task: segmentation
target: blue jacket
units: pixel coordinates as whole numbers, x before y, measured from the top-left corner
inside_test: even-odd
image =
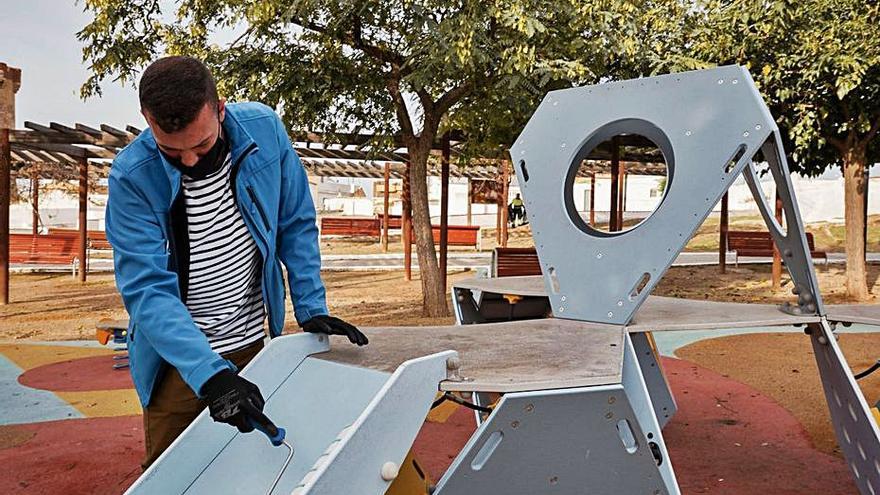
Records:
[[[157,380],[169,364],[177,369],[185,382],[199,395],[202,385],[221,369],[235,367],[212,350],[206,337],[194,323],[181,297],[186,285],[179,276],[177,251],[188,247],[175,246],[172,208],[181,193],[181,174],[159,151],[151,132],[148,128],[116,156],[109,177],[109,194],[106,213],[106,234],[114,249],[116,283],[130,317],[128,348],[131,374],[142,405],[147,406]],[[244,220],[260,251],[263,261],[262,289],[272,338],[281,334],[285,316],[285,291],[281,262],[286,266],[296,320],[301,323],[317,315],[327,314],[325,291],[320,275],[320,257],[315,212],[305,171],[277,114],[267,106],[256,103],[227,104],[223,130],[230,143],[233,167],[233,192]]]

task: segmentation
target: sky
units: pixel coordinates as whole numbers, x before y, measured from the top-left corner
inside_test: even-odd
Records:
[[[89,22],[90,15],[72,0],[0,0],[3,14],[0,18],[0,62],[22,69],[22,85],[16,96],[16,127],[22,128],[25,120],[45,124],[53,121],[68,125],[79,123],[90,125],[105,123],[120,128],[130,124],[140,128],[146,125],[140,114],[136,90],[132,87],[124,87],[116,83],[104,84],[104,96],[83,101],[79,97],[79,88],[88,76],[88,67],[82,63],[81,43],[76,39],[76,33]]]

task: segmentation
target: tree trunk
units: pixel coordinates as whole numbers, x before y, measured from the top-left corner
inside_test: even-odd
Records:
[[[446,294],[446,289],[443,284],[434,244],[430,217],[427,184],[427,163],[434,136],[426,136],[424,132],[422,136],[417,140],[417,145],[408,147],[410,159],[410,191],[412,207],[413,229],[417,250],[423,297],[423,311],[426,317],[444,317],[449,315]]]
[[[855,301],[862,301],[868,298],[865,255],[865,207],[867,183],[866,157],[864,152],[857,147],[848,149],[843,158],[845,197],[845,245],[847,258],[846,267],[846,286],[848,299]]]

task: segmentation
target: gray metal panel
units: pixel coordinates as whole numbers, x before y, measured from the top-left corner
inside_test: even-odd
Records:
[[[658,470],[669,493],[680,493],[670,458],[661,433],[662,427],[655,413],[655,406],[646,384],[630,335],[628,333],[625,344],[623,379],[624,390],[635,415],[642,435],[636,437],[641,448],[651,451],[657,461]]]
[[[831,321],[840,322],[866,324],[871,325],[880,326],[880,305],[866,305],[855,304],[851,305],[826,305],[825,308],[827,312],[827,319]]]
[[[678,493],[677,488],[665,483],[650,451],[644,441],[640,441],[634,453],[627,452],[617,428],[618,421],[626,420],[635,439],[646,438],[621,384],[606,386],[508,394],[503,397],[489,418],[481,425],[438,483],[435,495],[503,494],[507,495],[564,494],[584,494],[605,495]]]
[[[205,410],[194,421],[128,490],[126,494],[183,493],[213,461],[217,453],[230,444],[236,437],[241,436],[234,427],[214,422]],[[262,392],[267,399],[267,408],[279,400],[273,397],[280,386],[298,368],[308,355],[327,351],[330,345],[325,336],[310,334],[299,334],[274,339],[251,362],[243,371],[242,375],[260,385]],[[247,436],[261,441],[266,448],[269,444],[259,433]],[[261,452],[263,459],[273,455],[272,449],[265,448]]]
[[[810,326],[812,343],[838,443],[854,476],[855,481],[862,495],[875,495],[880,492],[880,432],[867,403],[845,359],[827,322]]]
[[[295,449],[293,460],[285,470],[274,493],[290,493],[342,430],[354,422],[388,380],[389,374],[329,362],[308,357],[267,401],[265,412],[278,426],[287,429],[287,440]],[[236,434],[232,440],[220,450],[208,451],[214,458],[185,493],[190,494],[264,494],[282,468],[288,452],[284,447],[273,447],[265,436],[258,432],[247,434]]]
[[[623,330],[619,327],[556,319],[540,319],[500,323],[439,327],[409,327],[363,328],[364,333],[370,338],[371,344],[365,347],[341,346],[318,358],[389,372],[406,360],[446,350],[456,350],[460,353],[462,381],[445,380],[441,385],[442,390],[504,392],[609,384],[620,382],[623,350]]]
[[[677,410],[677,405],[668,383],[663,373],[662,367],[650,341],[649,333],[631,333],[629,335],[644,380],[653,406],[654,413],[661,428],[665,426]]]
[[[392,479],[385,479],[381,476],[383,465],[389,462],[400,467],[425,419],[436,396],[439,382],[447,376],[447,360],[456,357],[456,352],[448,351],[408,361],[399,367],[350,428],[350,433],[340,437],[338,447],[329,452],[326,459],[320,460],[312,479],[301,482],[301,487],[293,491],[295,495],[315,494],[332,495],[356,492],[360,495],[381,495],[389,488]]]
[[[710,211],[776,126],[747,71],[738,65],[713,69],[555,91],[547,95],[512,148],[511,155],[526,205],[555,316],[597,322],[626,324]],[[619,233],[609,234],[591,230],[577,223],[564,193],[572,170],[591,146],[619,133],[638,133],[656,141],[669,165],[669,177],[663,200],[652,215],[635,228]],[[631,293],[645,273],[651,278],[638,295]],[[743,146],[745,150],[733,168],[725,170]],[[523,163],[529,176],[525,178]]]
[[[765,199],[753,163],[749,163],[744,172],[744,176],[778,249],[793,280],[798,298],[798,306],[789,310],[795,314],[825,314],[818,283],[795,196],[779,132],[776,130],[762,146],[763,155],[768,164],[782,206],[786,229],[775,220],[775,208],[770,208]]]

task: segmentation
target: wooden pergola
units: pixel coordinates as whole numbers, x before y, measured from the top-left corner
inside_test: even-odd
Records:
[[[105,177],[109,171],[110,163],[119,151],[137,137],[142,130],[131,125],[123,129],[104,124],[96,128],[81,124],[69,126],[53,122],[47,126],[27,121],[24,129],[0,129],[0,304],[9,303],[9,211],[11,195],[11,172],[48,166],[63,172],[61,179],[79,180],[79,260],[85,260],[87,252],[87,220],[88,178],[90,169]],[[313,132],[294,132],[291,136],[293,145],[308,172],[316,176],[385,179],[384,213],[388,219],[388,182],[392,177],[403,180],[403,200],[402,231],[406,277],[411,279],[411,202],[409,196],[408,164],[409,157],[400,137],[362,134],[335,134],[331,136]],[[507,214],[506,201],[511,165],[505,160],[476,159],[467,166],[457,166],[452,160],[459,156],[464,137],[458,131],[444,134],[435,144],[431,152],[438,159],[430,160],[428,174],[441,177],[440,267],[442,275],[446,272],[448,229],[448,190],[450,177],[501,181],[502,193],[499,201],[496,238],[500,245],[507,245]],[[594,184],[596,175],[609,174],[612,181],[611,217],[613,230],[621,229],[626,174],[661,175],[666,172],[661,155],[643,151],[654,145],[640,136],[622,136],[613,143],[604,143],[584,159],[590,164],[589,168],[581,167],[579,177],[590,177]],[[384,222],[382,241],[387,250],[388,241],[387,222]],[[81,282],[86,280],[87,270],[81,268],[79,275]],[[379,149],[377,143],[391,143]],[[591,216],[593,211],[591,194]]]

